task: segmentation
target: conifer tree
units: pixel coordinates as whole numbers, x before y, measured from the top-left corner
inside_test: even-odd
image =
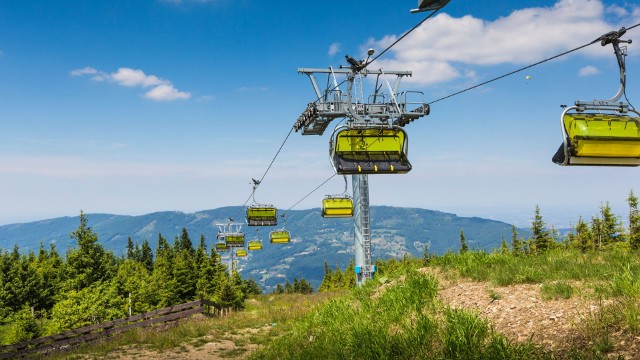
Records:
[[[591,232],[593,237],[594,249],[601,250],[603,245],[603,237],[604,237],[603,224],[602,220],[598,217],[592,217],[591,222]],[[607,244],[605,239],[604,244]]]
[[[319,288],[318,289],[319,292],[323,292],[332,290],[331,286],[332,278],[332,271],[327,262],[325,260],[324,265],[324,274],[323,279]]]
[[[146,268],[141,262],[127,259],[119,266],[116,275],[112,281],[112,285],[115,289],[116,293],[127,302],[131,299],[131,304],[132,314],[142,313],[153,309],[156,301],[151,291],[149,284],[151,275]]]
[[[356,287],[357,282],[355,270],[355,259],[351,258],[349,263],[343,275],[343,281],[339,286],[339,288],[343,289],[347,289]]]
[[[147,240],[145,239],[142,244],[141,247],[140,261],[145,267],[150,274],[153,270],[153,266],[154,262],[153,257],[153,253],[151,248]]]
[[[536,205],[534,219],[531,226],[532,236],[530,243],[531,243],[530,247],[533,247],[533,251],[536,253],[543,253],[550,249],[552,240],[540,213],[539,206]]]
[[[297,292],[301,294],[311,294],[313,293],[313,289],[310,284],[306,279],[302,278],[298,281],[298,288]]]
[[[96,282],[106,281],[112,277],[115,269],[115,256],[111,253],[106,251],[98,242],[98,237],[87,224],[88,220],[81,210],[80,217],[80,223],[77,229],[73,231],[69,236],[77,242],[78,248],[69,250],[66,263],[67,275],[67,288],[82,289]]]
[[[9,324],[8,330],[5,335],[6,337],[5,341],[10,344],[17,343],[22,341],[34,339],[40,336],[40,329],[36,320],[32,313],[31,309],[27,303],[20,310],[12,314]]]
[[[37,290],[38,296],[38,301],[32,304],[37,310],[48,310],[52,308],[55,303],[55,299],[60,291],[63,262],[60,256],[57,252],[54,243],[51,243],[49,251],[45,250],[43,244],[41,244],[38,257],[34,265],[38,278],[38,286]]]
[[[129,235],[127,242],[127,248],[126,246],[127,255],[126,259],[131,260],[136,260],[135,257],[135,247],[133,242],[130,236]]]
[[[469,251],[468,246],[465,239],[464,231],[461,228],[460,233],[460,244],[461,244],[459,252],[461,255]]]
[[[583,252],[585,252],[591,249],[594,249],[593,237],[588,225],[583,221],[582,217],[580,217],[577,224],[575,229],[576,233],[574,237],[573,246],[579,249]]]
[[[195,255],[195,263],[198,273],[200,273],[201,269],[201,268],[205,266],[205,262],[208,261],[206,245],[206,239],[204,235],[205,234],[201,234],[199,244],[196,250]]]
[[[193,246],[193,244],[188,233],[187,229],[183,227],[182,232],[179,238],[177,236],[176,238],[174,246],[176,252],[185,251],[186,251],[192,256],[194,256],[195,252],[195,250]]]
[[[638,209],[638,198],[634,194],[633,190],[631,190],[627,200],[629,207],[629,245],[632,250],[640,250],[640,212]]]
[[[164,237],[159,233],[156,255],[156,260],[154,264],[150,282],[151,289],[151,294],[154,300],[153,302],[159,307],[164,307],[180,303],[176,291],[176,285],[173,273],[173,250]]]
[[[259,284],[253,279],[249,279],[243,280],[243,285],[244,291],[246,295],[260,295],[263,293],[261,288]]]
[[[500,252],[505,255],[509,254],[510,252],[509,247],[503,235],[501,241],[501,247]]]
[[[287,280],[284,285],[284,292],[289,294],[294,292],[294,289],[292,284]]]
[[[524,249],[522,240],[519,237],[519,235],[517,229],[513,224],[511,228],[512,232],[511,237],[512,249],[512,253],[515,255],[522,255],[525,253],[525,249]]]

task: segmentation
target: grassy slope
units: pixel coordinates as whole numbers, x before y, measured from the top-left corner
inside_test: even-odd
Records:
[[[440,359],[448,358],[481,359],[526,359],[564,358],[589,359],[604,356],[613,348],[611,332],[640,335],[640,256],[623,250],[584,254],[566,250],[557,250],[545,255],[526,257],[484,253],[450,254],[430,259],[425,265],[435,268],[453,278],[460,276],[501,286],[523,283],[540,283],[545,298],[587,296],[602,299],[612,299],[590,326],[582,326],[585,346],[558,354],[551,354],[533,344],[515,344],[493,331],[488,323],[471,312],[451,309],[437,300],[437,280],[424,271],[418,271],[425,263],[416,259],[407,259],[401,263],[390,262],[382,266],[378,279],[361,288],[343,294],[295,295],[266,295],[247,301],[247,310],[222,319],[203,319],[187,322],[166,331],[131,332],[104,344],[88,347],[66,357],[77,357],[81,354],[106,355],[127,346],[161,351],[229,339],[238,345],[228,353],[229,357],[245,356],[250,351],[252,359],[286,359],[401,358]],[[575,289],[577,281],[582,289]]]

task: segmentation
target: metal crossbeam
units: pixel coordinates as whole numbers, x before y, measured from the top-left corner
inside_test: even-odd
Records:
[[[346,118],[351,122],[371,122],[377,124],[403,126],[419,118],[429,114],[430,108],[424,101],[424,94],[416,91],[398,92],[402,77],[413,75],[411,71],[388,71],[380,69],[374,70],[363,69],[358,71],[348,68],[330,69],[316,68],[299,68],[298,72],[309,76],[312,86],[317,97],[316,101],[309,103],[293,125],[296,132],[301,131],[302,135],[322,135],[333,120]],[[379,92],[379,88],[365,103],[363,94],[359,93],[358,100],[351,99],[349,91],[345,93],[339,88],[336,78],[339,74],[347,76],[350,81],[348,90],[352,90],[353,77],[357,76],[364,77],[371,75],[379,76],[384,75],[397,76],[392,86],[387,80],[387,92]],[[327,86],[323,91],[319,86],[315,74],[324,74],[328,75]]]

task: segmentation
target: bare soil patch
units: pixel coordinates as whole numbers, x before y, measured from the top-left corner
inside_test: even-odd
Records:
[[[233,335],[225,335],[222,339],[211,336],[202,337],[194,341],[179,348],[165,351],[157,351],[148,349],[141,346],[135,346],[124,348],[120,351],[109,354],[109,358],[118,359],[139,359],[162,360],[174,359],[178,360],[197,359],[209,360],[236,359],[245,359],[255,350],[260,346],[251,342],[250,337],[254,335],[260,334],[268,331],[269,327],[267,326],[261,328],[250,328],[244,329]]]
[[[484,282],[478,282],[462,279],[451,281],[441,274],[434,273],[440,283],[439,297],[443,303],[455,308],[461,308],[474,311],[491,323],[496,331],[504,335],[513,342],[524,343],[530,341],[560,355],[575,347],[590,345],[585,337],[585,324],[597,317],[598,311],[609,302],[600,303],[591,297],[575,295],[568,299],[552,300],[545,301],[542,298],[539,284],[523,284],[500,287]],[[632,336],[621,328],[609,334],[614,347],[608,356],[616,359],[619,355],[626,359],[640,359],[640,336]]]

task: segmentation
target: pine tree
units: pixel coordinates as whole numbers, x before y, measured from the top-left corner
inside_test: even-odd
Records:
[[[127,251],[127,255],[126,259],[131,260],[135,260],[135,249],[134,244],[130,236],[129,236],[127,241],[127,245],[126,249]]]
[[[244,286],[243,286],[247,295],[260,295],[263,293],[262,289],[258,283],[253,279],[247,279],[242,281]]]
[[[594,249],[593,237],[591,231],[588,226],[583,220],[582,217],[580,217],[577,224],[575,229],[576,233],[574,237],[573,246],[581,250],[583,253],[591,249]]]
[[[186,251],[192,256],[194,256],[195,252],[194,247],[193,249],[193,244],[189,236],[187,229],[183,227],[182,232],[179,238],[177,237],[176,237],[174,245],[176,252],[185,251]]]
[[[80,217],[80,223],[77,229],[73,231],[69,236],[77,242],[78,248],[68,251],[66,264],[67,274],[67,288],[82,289],[96,282],[106,281],[112,277],[115,270],[115,256],[111,253],[106,251],[98,242],[98,237],[87,224],[88,220],[81,210]]]
[[[190,254],[188,249],[184,249],[177,252],[174,258],[173,267],[173,275],[175,287],[175,293],[179,302],[184,302],[194,300],[196,296],[197,271],[195,262],[193,256]]]
[[[603,245],[608,245],[614,242],[619,241],[623,239],[622,234],[622,226],[615,215],[613,213],[610,207],[608,202],[606,202],[605,205],[601,205],[600,209],[601,221],[602,237]]]
[[[314,292],[313,289],[310,284],[306,279],[302,278],[299,280],[298,281],[298,291],[296,292],[303,294],[311,294]]]
[[[323,279],[320,286],[318,290],[320,292],[330,291],[332,290],[331,286],[332,278],[332,271],[327,262],[325,260],[324,265],[324,274]]]
[[[289,294],[294,292],[293,285],[287,280],[284,285],[284,292]]]
[[[535,253],[543,253],[550,249],[552,245],[551,242],[551,237],[541,216],[539,206],[536,205],[534,219],[531,227],[532,233],[531,244],[530,246]]]
[[[147,240],[145,239],[142,244],[141,247],[140,261],[145,267],[150,274],[153,270],[153,266],[154,262],[153,257],[153,253],[151,248]]]
[[[509,254],[510,252],[509,247],[503,235],[501,241],[501,247],[500,252],[505,255]]]
[[[282,285],[282,284],[277,283],[279,284],[276,285],[276,289],[274,291],[275,294],[282,294],[284,293],[284,289]]]
[[[594,249],[602,250],[603,242],[606,244],[606,240],[603,241],[604,233],[603,228],[603,224],[602,220],[598,217],[592,217],[591,222],[591,231],[593,238],[594,245]]]
[[[212,299],[220,286],[226,279],[226,270],[221,263],[219,254],[213,249],[211,249],[211,253],[209,257],[205,258],[199,270],[198,278],[196,284],[196,295],[201,298]]]
[[[203,233],[200,237],[200,241],[195,253],[195,263],[198,273],[200,273],[202,267],[206,266],[205,262],[208,261],[206,245],[206,239]]]
[[[459,252],[461,255],[469,251],[468,246],[465,240],[465,237],[464,232],[461,228],[460,233],[460,240],[461,246]]]
[[[179,298],[176,292],[177,285],[174,278],[173,271],[173,250],[164,237],[159,233],[156,255],[156,259],[150,281],[151,293],[153,300],[157,307],[164,307],[177,304]]]
[[[55,299],[60,291],[62,276],[63,263],[61,257],[57,252],[54,243],[51,243],[49,251],[45,250],[43,245],[41,244],[38,257],[36,261],[33,265],[37,274],[38,280],[37,295],[38,293],[38,300],[32,304],[37,310],[48,310],[52,308],[55,303]]]
[[[130,297],[132,313],[137,314],[154,309],[154,304],[156,300],[151,292],[152,290],[149,284],[151,275],[142,263],[134,260],[125,260],[118,268],[116,275],[112,281],[112,285],[119,296],[128,302]]]
[[[629,207],[629,245],[632,250],[640,250],[640,212],[638,209],[638,198],[634,194],[633,190],[631,190],[627,200]]]
[[[517,229],[514,224],[513,226],[512,224],[511,231],[512,229],[511,241],[512,247],[512,251],[513,255],[522,255],[525,253],[525,249],[524,249],[522,240],[519,237],[519,235]]]
[[[344,289],[355,288],[357,283],[356,275],[355,270],[355,259],[351,258],[342,278],[343,282],[339,286],[339,288]]]

